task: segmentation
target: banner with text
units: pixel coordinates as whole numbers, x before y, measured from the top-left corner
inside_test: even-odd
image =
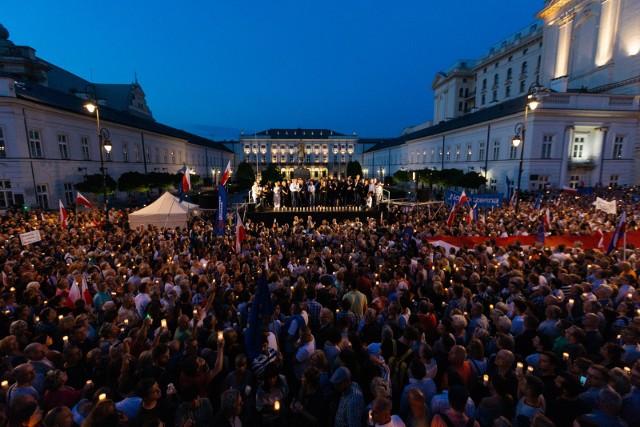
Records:
[[[503,194],[497,193],[490,193],[486,194],[466,194],[469,199],[469,204],[473,206],[477,205],[478,208],[485,208],[500,207],[502,203],[503,198]],[[447,190],[445,194],[445,198],[444,202],[450,205],[457,204],[462,192],[458,192],[451,190]]]

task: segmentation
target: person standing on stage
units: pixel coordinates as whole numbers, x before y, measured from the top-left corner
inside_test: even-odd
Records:
[[[260,191],[261,190],[258,180],[257,182],[256,180],[251,189],[251,194],[253,202],[257,204],[259,203]]]
[[[303,179],[299,178],[297,181],[298,187],[299,203],[297,204],[301,207],[308,206],[308,198],[307,187]]]
[[[273,190],[273,199],[274,209],[280,209],[281,205],[281,189],[280,184],[279,182],[275,182]]]
[[[376,205],[379,205],[382,201],[383,193],[383,189],[382,182],[378,182],[376,185],[375,194]]]
[[[316,203],[316,196],[315,191],[316,193],[316,188],[314,182],[311,180],[309,180],[307,185],[308,199],[308,206],[311,207],[315,207]]]
[[[294,207],[298,207],[299,203],[299,189],[298,184],[296,179],[293,179],[290,184],[289,186],[291,201],[291,206]]]
[[[372,178],[369,182],[368,189],[368,193],[371,193],[373,196],[373,200],[374,206],[377,206],[376,199],[375,194],[376,196],[376,178]]]
[[[291,205],[290,196],[290,192],[288,182],[285,180],[282,181],[281,190],[281,203],[282,207],[290,207]]]
[[[319,191],[320,196],[319,205],[323,206],[327,206],[329,205],[328,200],[328,189],[327,180],[323,178],[320,182],[320,186]]]

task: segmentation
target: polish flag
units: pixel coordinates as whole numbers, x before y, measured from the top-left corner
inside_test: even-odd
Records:
[[[230,167],[230,160],[229,160],[224,172],[221,177],[219,181],[219,182],[221,185],[225,185],[227,181],[230,177],[230,172],[231,174]]]
[[[476,219],[475,216],[475,206],[472,208],[470,207],[467,217],[467,224],[469,224],[469,225]]]
[[[457,206],[455,205],[453,205],[449,214],[447,221],[447,226],[450,227],[452,226],[454,222],[455,214]]]
[[[190,175],[189,168],[185,166],[183,175],[181,183],[181,192],[182,194],[186,194],[191,188]]]
[[[67,229],[68,227],[68,214],[61,200],[59,199],[60,220],[60,225],[62,229]]]
[[[88,306],[93,306],[93,299],[86,280],[86,278],[83,274],[82,282],[81,295],[85,302]]]
[[[549,208],[547,208],[544,215],[543,220],[545,229],[548,230],[550,229],[550,215]]]
[[[94,207],[90,202],[89,200],[84,197],[81,193],[77,192],[76,202],[76,206],[77,204],[81,204],[85,206],[90,209],[94,209]]]
[[[78,285],[74,279],[73,282],[70,288],[69,293],[66,300],[66,304],[68,308],[74,309],[75,307],[75,301],[76,301],[81,298],[81,293],[79,288]]]
[[[468,203],[469,201],[468,197],[466,195],[465,191],[463,190],[461,194],[460,198],[457,204],[456,208],[461,206],[464,203]]]
[[[241,246],[242,242],[246,239],[246,232],[240,216],[237,210],[236,215],[236,237],[235,239],[236,253],[240,253],[241,251]]]
[[[562,188],[562,192],[564,193],[575,194],[577,195],[578,194],[578,190],[577,189],[566,186],[563,186]]]
[[[604,235],[601,229],[597,229],[594,234],[595,234],[595,236],[599,238],[599,240],[597,246],[598,249],[604,249]]]

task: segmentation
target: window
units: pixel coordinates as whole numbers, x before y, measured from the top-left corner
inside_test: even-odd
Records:
[[[497,179],[493,178],[490,178],[489,183],[489,188],[491,192],[496,192],[497,190]]]
[[[164,163],[168,163],[168,151],[165,149],[163,152]]]
[[[438,160],[438,162],[442,162],[443,156],[443,152],[441,148],[439,151]]]
[[[487,78],[483,79],[482,86],[482,90],[486,90],[487,86],[487,79],[485,79]]]
[[[467,151],[466,160],[468,161],[472,161],[472,146],[471,144],[467,144]]]
[[[74,188],[73,183],[64,183],[64,194],[66,206],[68,206],[74,203],[75,203],[74,190]]]
[[[456,156],[455,161],[457,162],[461,160],[461,149],[460,145],[457,145],[456,148]]]
[[[451,147],[449,146],[447,146],[446,151],[446,162],[450,162],[451,160]]]
[[[160,152],[159,148],[156,147],[154,151],[155,151],[155,163],[160,163]]]
[[[527,72],[528,66],[526,61],[525,60],[522,64],[521,69],[521,74],[527,74]]]
[[[511,96],[511,86],[506,86],[505,89],[505,97],[508,98]]]
[[[430,152],[430,162],[435,162],[435,150],[432,148]]]
[[[3,128],[0,128],[0,158],[5,158],[6,156],[6,149],[4,137],[4,132]]]
[[[49,209],[48,184],[39,184],[41,185],[36,185],[36,192],[37,202],[41,209]]]
[[[613,159],[621,159],[623,154],[623,150],[624,136],[617,136],[614,138],[613,153]]]
[[[519,92],[521,93],[524,93],[525,91],[526,82],[527,81],[523,80],[521,81],[520,82]]]
[[[551,159],[552,145],[554,137],[553,135],[549,135],[547,134],[548,135],[543,135],[543,139],[541,149],[541,158],[544,159]]]
[[[486,102],[486,96],[483,94],[481,97],[481,105],[484,105]]]
[[[62,134],[58,133],[57,136],[58,145],[60,158],[63,159],[68,159],[69,157],[69,150],[67,136],[66,134]]]
[[[145,147],[145,158],[147,163],[151,163],[151,159],[150,150],[148,147]]]
[[[500,141],[498,140],[494,140],[493,143],[493,160],[499,160],[500,156]]]
[[[176,159],[175,152],[173,151],[169,154],[171,154],[171,162],[172,164],[176,164]]]
[[[499,83],[499,74],[495,74],[494,77],[494,85],[498,85]]]
[[[179,161],[178,159],[178,164],[184,164],[183,159],[183,155],[182,151],[179,151],[178,153]]]
[[[619,175],[615,174],[610,176],[609,186],[613,187],[617,187],[619,185],[618,183]]]
[[[572,158],[575,159],[581,159],[584,157],[583,156],[585,137],[581,136],[575,136],[574,139],[572,149]]]
[[[512,78],[512,68],[508,68],[507,73],[507,80],[511,80]]]
[[[90,141],[88,137],[81,137],[81,141],[82,159],[85,160],[91,160],[89,144]]]
[[[461,88],[459,90],[459,97],[464,97],[464,90],[465,89]]]
[[[534,191],[541,191],[546,189],[549,185],[549,176],[547,175],[531,175],[531,180],[530,178],[531,186],[531,190]]]
[[[134,145],[134,158],[136,162],[141,162],[141,156],[140,149],[139,145],[135,144]]]
[[[41,135],[39,130],[29,130],[29,141],[31,156],[34,158],[42,158],[43,156],[42,146]]]
[[[11,180],[0,180],[0,208],[8,208],[14,204],[14,200],[13,193],[11,189]]]
[[[458,102],[458,111],[462,111],[463,107],[463,103],[462,102]]]
[[[569,184],[570,188],[578,188],[580,181],[580,175],[571,175]]]
[[[510,144],[509,147],[510,148],[509,153],[509,159],[514,160],[512,159],[517,159],[518,147],[517,147],[512,144]]]
[[[130,161],[129,160],[128,153],[128,145],[127,143],[123,143],[122,148],[123,161],[126,162]]]
[[[485,143],[484,141],[479,143],[478,160],[479,161],[484,161],[485,159]]]
[[[498,91],[496,90],[495,89],[492,93],[492,102],[497,102],[498,98]]]

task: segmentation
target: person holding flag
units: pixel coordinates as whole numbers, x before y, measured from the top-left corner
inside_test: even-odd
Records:
[[[60,226],[61,228],[66,230],[68,227],[68,214],[61,200],[59,198],[59,202],[60,222]]]
[[[613,250],[613,249],[617,247],[620,238],[625,236],[626,226],[626,211],[623,212],[611,240],[606,253],[608,256]]]
[[[453,224],[456,210],[464,203],[468,203],[469,200],[464,190],[463,190],[457,203],[452,203],[452,208],[449,214],[447,221],[447,224],[450,228]]]
[[[237,209],[236,214],[236,228],[235,245],[236,253],[242,253],[242,243],[246,238],[246,231],[238,211]]]

